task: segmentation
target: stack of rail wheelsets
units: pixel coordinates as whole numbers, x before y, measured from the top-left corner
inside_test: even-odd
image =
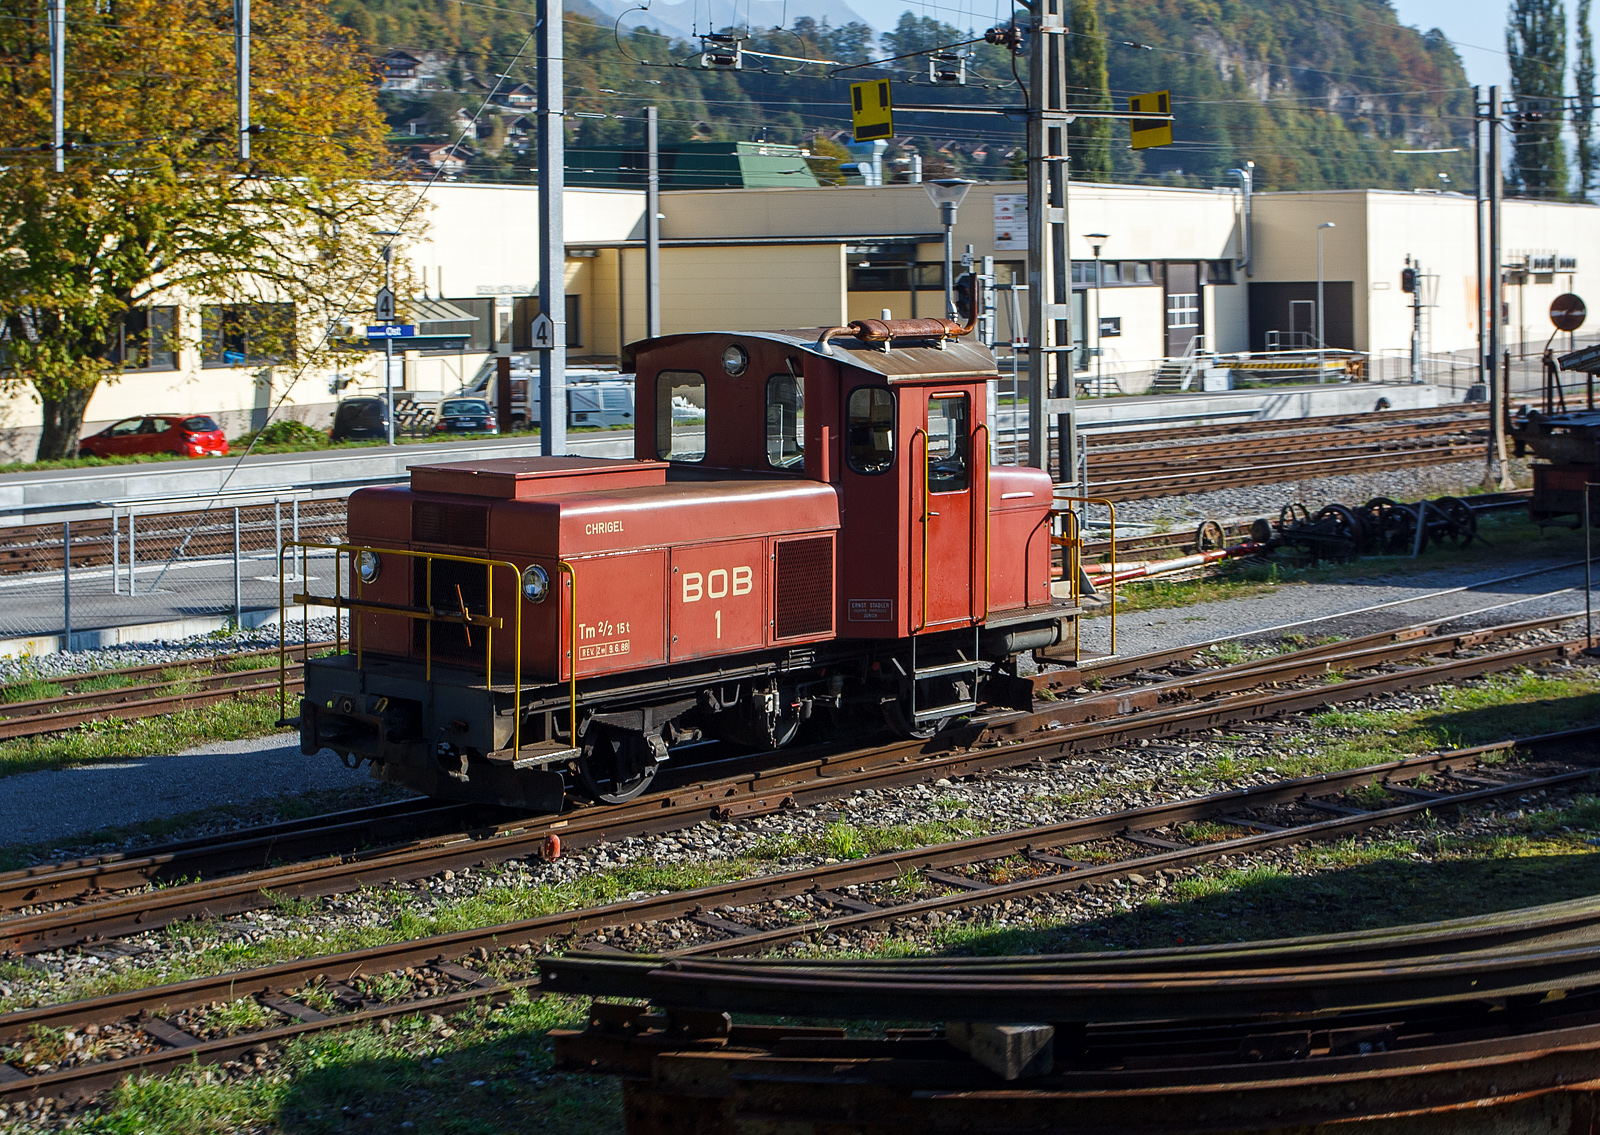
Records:
[[[1252,523],[1251,537],[1255,542],[1277,548],[1289,548],[1315,560],[1346,560],[1361,555],[1416,555],[1429,546],[1465,546],[1478,537],[1476,516],[1470,505],[1460,498],[1449,496],[1405,504],[1386,497],[1374,497],[1358,508],[1331,502],[1313,514],[1302,503],[1284,505],[1276,522],[1261,518]]]

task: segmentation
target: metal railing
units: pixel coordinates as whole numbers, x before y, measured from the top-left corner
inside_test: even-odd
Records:
[[[280,712],[287,718],[287,652],[284,628],[290,606],[333,608],[351,613],[351,638],[358,669],[362,666],[364,630],[357,613],[392,616],[424,623],[425,680],[432,681],[433,627],[435,623],[485,628],[484,667],[486,687],[494,684],[494,631],[505,629],[506,617],[494,614],[496,569],[511,573],[514,597],[512,618],[513,650],[512,662],[513,712],[512,754],[521,751],[521,708],[523,648],[522,623],[521,568],[507,560],[345,543],[333,545],[289,540],[279,552],[279,610]],[[423,603],[399,604],[366,600],[363,596],[366,585],[355,568],[357,558],[364,552],[425,562]],[[432,605],[435,562],[481,565],[487,573],[483,613],[472,613],[458,591],[459,606],[453,609]],[[284,573],[284,554],[296,548],[334,555],[334,593],[331,597],[302,591],[290,597],[285,587],[290,577]],[[558,569],[567,584],[567,665],[569,673],[569,723],[571,742],[577,744],[576,571],[567,561],[558,561]],[[355,592],[347,598],[344,593],[345,570],[355,582]],[[342,626],[336,633],[335,653],[345,653]]]
[[[1066,522],[1063,526],[1071,529],[1058,535],[1052,533],[1051,542],[1063,549],[1062,563],[1063,573],[1069,585],[1069,595],[1074,605],[1079,605],[1083,596],[1080,585],[1083,576],[1082,553],[1084,542],[1082,535],[1082,523],[1076,512],[1071,509],[1051,508],[1051,518],[1060,517]],[[1111,575],[1109,586],[1109,606],[1111,622],[1110,641],[1110,654],[1115,655],[1117,651],[1116,570],[1116,510],[1114,502],[1104,498],[1078,497],[1055,497],[1056,502],[1071,504],[1093,504],[1107,507],[1110,515],[1109,548]],[[1078,620],[1074,619],[1074,649],[1075,661],[1079,654]]]

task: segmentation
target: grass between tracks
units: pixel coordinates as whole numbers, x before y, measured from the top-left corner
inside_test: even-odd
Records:
[[[85,764],[107,759],[122,759],[176,753],[212,742],[245,739],[281,732],[277,694],[249,695],[224,702],[137,719],[104,718],[88,722],[66,733],[15,739],[0,743],[0,777]]]
[[[1465,547],[1431,547],[1415,560],[1408,556],[1366,556],[1348,563],[1297,564],[1287,561],[1222,560],[1201,578],[1176,580],[1157,578],[1128,582],[1117,585],[1117,611],[1123,613],[1164,610],[1273,593],[1295,584],[1392,582],[1443,569],[1479,566],[1505,569],[1505,574],[1513,574],[1530,561],[1580,559],[1583,553],[1582,533],[1564,528],[1538,529],[1522,512],[1487,513],[1479,518],[1479,533],[1487,543],[1478,540]],[[1104,618],[1109,608],[1090,611],[1089,618]],[[1152,558],[1152,554],[1139,553],[1136,558]]]
[[[1495,819],[1479,808],[1464,819],[1428,816],[1403,831],[1287,850],[1272,860],[1207,866],[1169,882],[1103,889],[1068,918],[1015,911],[976,911],[972,920],[889,931],[847,944],[852,952],[889,956],[925,952],[1010,953],[1159,946],[1326,932],[1443,918],[1600,892],[1600,800],[1590,791],[1513,803]],[[231,1082],[197,1069],[119,1088],[77,1119],[80,1130],[96,1132],[325,1132],[534,1130],[611,1133],[621,1126],[618,1096],[607,1081],[550,1074],[546,1030],[580,1021],[581,1004],[549,998],[482,1016],[464,1014],[444,1022],[411,1018],[391,1028],[325,1037],[292,1046],[253,1079]],[[90,978],[24,991],[39,975],[0,964],[0,983],[17,983],[9,1008],[42,995],[55,1000],[256,965],[306,953],[309,937],[318,953],[407,938],[749,874],[794,855],[847,858],[970,835],[985,825],[947,812],[961,807],[949,792],[928,802],[928,819],[904,825],[838,822],[810,835],[774,835],[745,858],[693,864],[640,863],[600,870],[557,886],[529,887],[510,871],[484,892],[457,900],[406,889],[372,892],[362,906],[384,912],[364,925],[316,925],[321,900],[286,902],[246,936],[235,926],[197,922],[165,931],[168,942],[188,944],[181,956],[143,967],[120,961]],[[1195,791],[1212,790],[1254,768],[1294,775],[1390,760],[1438,748],[1540,733],[1600,720],[1600,675],[1577,672],[1565,675],[1509,674],[1378,703],[1391,708],[1332,709],[1283,736],[1209,737],[1191,774]],[[1080,814],[1098,798],[1131,785],[1109,781],[1051,800]],[[1230,835],[1195,824],[1196,839]]]

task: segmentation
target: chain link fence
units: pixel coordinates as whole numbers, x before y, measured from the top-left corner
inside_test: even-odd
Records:
[[[123,626],[177,624],[199,619],[226,619],[243,626],[260,622],[279,605],[279,548],[293,539],[335,544],[346,538],[346,503],[343,499],[310,501],[287,497],[267,502],[180,512],[161,512],[119,509],[101,517],[0,529],[0,640],[64,635]],[[292,596],[305,578],[332,577],[332,553],[300,553],[285,564],[285,593]],[[176,626],[153,637],[176,637],[183,632]]]

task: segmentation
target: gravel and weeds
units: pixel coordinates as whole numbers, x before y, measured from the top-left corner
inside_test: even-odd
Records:
[[[155,716],[130,719],[108,717],[90,721],[64,733],[14,739],[0,743],[0,778],[42,770],[66,768],[112,759],[125,759],[177,753],[209,743],[266,736],[281,732],[279,699],[276,693],[258,693],[195,708],[186,708]]]
[[[834,803],[569,852],[551,863],[536,860],[443,873],[415,883],[283,903],[269,911],[172,927],[128,941],[140,952],[110,960],[71,950],[0,965],[0,1008],[47,1002],[510,919],[948,840],[1400,757],[1435,748],[1541,733],[1595,720],[1600,707],[1600,671],[1559,664],[1440,688],[1374,697],[1326,711],[968,778],[865,791]],[[786,948],[797,954],[989,953],[1118,948],[1281,936],[1443,917],[1592,893],[1600,879],[1600,800],[1590,788],[1420,819],[1402,828],[1331,844],[1294,847],[928,921],[903,922],[850,934],[820,934]],[[393,1131],[397,1129],[611,1131],[620,1124],[620,1105],[609,1083],[550,1073],[545,1030],[579,1021],[582,1005],[549,999],[489,1013],[407,1021],[259,1054],[259,1064],[186,1072],[123,1087],[83,1110],[22,1120],[16,1131]],[[681,921],[620,927],[607,943],[655,951],[711,932]],[[540,950],[523,947],[470,963],[499,977],[531,973]],[[877,896],[939,893],[912,875],[881,884]],[[760,916],[778,922],[817,916],[804,897]],[[204,1020],[217,1029],[241,1025],[219,1005]],[[1225,827],[1196,824],[1193,838],[1226,838]],[[404,995],[414,979],[390,974],[391,994]]]
[[[1582,558],[1582,533],[1562,527],[1536,527],[1521,510],[1486,513],[1479,517],[1478,532],[1484,539],[1465,546],[1430,547],[1415,560],[1408,555],[1369,555],[1344,563],[1297,563],[1287,558],[1224,560],[1208,567],[1197,577],[1152,578],[1118,583],[1116,590],[1119,614],[1186,607],[1212,602],[1272,594],[1297,585],[1343,582],[1398,582],[1443,569],[1507,567],[1510,573],[1527,563]],[[1109,606],[1089,611],[1088,618],[1105,618],[1109,613]],[[1183,552],[1173,548],[1169,557],[1152,551],[1147,558],[1174,558]]]

